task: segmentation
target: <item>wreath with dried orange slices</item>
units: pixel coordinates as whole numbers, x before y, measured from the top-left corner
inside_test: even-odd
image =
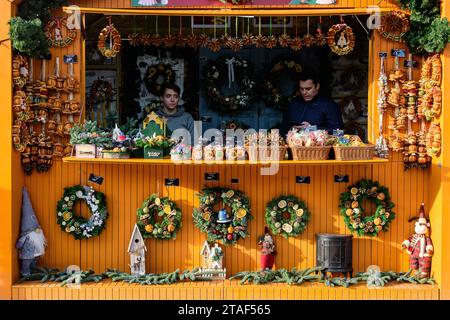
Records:
[[[107,58],[111,58],[116,57],[121,50],[121,42],[122,40],[119,31],[115,28],[113,24],[111,24],[102,29],[99,35],[98,42],[98,50]],[[111,44],[108,48],[106,45],[106,42],[109,37]]]
[[[181,211],[174,202],[167,197],[160,197],[156,194],[153,194],[144,201],[142,205],[137,211],[137,224],[144,238],[167,239],[176,239],[176,232],[182,227],[182,216]],[[157,222],[155,216],[162,217],[162,222]]]
[[[395,214],[392,210],[395,205],[390,198],[389,189],[376,182],[369,180],[362,180],[347,188],[349,191],[341,194],[340,199],[340,212],[343,217],[347,226],[352,232],[356,232],[358,236],[376,236],[381,231],[387,231],[390,223],[395,218]],[[369,216],[363,216],[364,211],[362,204],[365,199],[375,204],[376,208],[374,214]]]
[[[248,230],[248,222],[253,219],[251,213],[250,202],[248,198],[243,192],[227,188],[204,188],[198,196],[200,201],[200,206],[194,209],[193,216],[195,225],[203,232],[207,233],[209,242],[220,241],[226,245],[235,244],[241,238],[245,238],[249,235]],[[218,214],[215,209],[221,202],[222,208],[231,207],[231,215],[229,212],[229,222],[223,223],[220,222]]]
[[[310,214],[304,202],[294,196],[290,195],[291,196],[281,196],[272,200],[272,201],[267,204],[265,214],[265,222],[274,235],[281,235],[286,238],[298,236],[300,234],[306,229]]]

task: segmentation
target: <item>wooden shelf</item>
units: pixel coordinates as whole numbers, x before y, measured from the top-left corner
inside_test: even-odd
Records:
[[[62,159],[64,163],[95,164],[125,164],[154,165],[197,165],[201,166],[208,165],[231,166],[267,166],[271,164],[288,165],[339,165],[382,164],[388,164],[389,160],[387,159],[375,158],[371,160],[360,160],[348,161],[328,160],[306,161],[294,161],[290,160],[284,161],[262,162],[238,161],[194,161],[190,160],[186,161],[173,161],[170,159],[105,159],[99,158],[91,159],[71,157],[67,157]]]
[[[328,287],[323,284],[313,283],[306,283],[299,286],[281,284],[259,285],[240,285],[238,280],[231,280],[208,282],[185,282],[172,285],[163,285],[145,286],[120,282],[111,282],[111,280],[105,280],[100,283],[90,283],[84,284],[78,289],[67,288],[55,283],[43,284],[39,282],[32,282],[13,285],[12,290],[12,300],[177,300],[181,299],[196,300],[245,300],[249,299],[266,300],[323,300],[439,300],[439,289],[437,285],[421,285],[389,283],[385,287],[377,289],[370,289],[364,284],[355,285],[348,288],[336,287]]]

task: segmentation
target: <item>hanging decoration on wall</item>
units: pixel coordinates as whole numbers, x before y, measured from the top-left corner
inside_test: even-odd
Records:
[[[388,188],[370,180],[362,180],[349,187],[348,191],[341,194],[339,208],[342,215],[347,226],[351,232],[355,232],[360,236],[377,236],[380,231],[387,231],[389,224],[394,220],[395,216],[391,209],[396,205],[391,201]],[[365,199],[371,202],[376,206],[375,213],[369,216],[364,216],[364,210],[362,206]]]
[[[380,55],[380,73],[378,81],[378,89],[379,91],[377,99],[377,109],[379,116],[379,136],[376,142],[376,146],[375,150],[378,157],[383,158],[389,158],[389,152],[388,143],[384,136],[383,128],[384,120],[384,116],[387,110],[388,105],[387,100],[387,93],[389,92],[387,76],[385,70],[385,61],[387,54],[382,52]]]
[[[253,219],[251,214],[250,201],[244,193],[236,190],[225,188],[204,188],[198,196],[200,201],[200,206],[194,209],[193,215],[195,226],[207,234],[209,242],[220,241],[226,245],[235,244],[241,238],[245,238],[249,235],[248,230],[248,222]],[[220,204],[222,205],[220,210],[216,213],[216,207]],[[230,211],[225,207],[228,207],[232,210]]]
[[[264,85],[264,97],[267,104],[271,107],[275,107],[281,109],[285,109],[293,98],[296,96],[297,92],[296,90],[292,95],[283,95],[280,88],[277,84],[285,83],[277,79],[282,75],[288,73],[296,84],[296,80],[302,71],[302,66],[294,61],[290,60],[285,60],[275,64],[271,69],[267,76],[267,80]]]
[[[274,199],[267,204],[265,212],[265,221],[271,232],[276,235],[281,235],[286,238],[298,236],[305,230],[309,219],[309,212],[304,202],[294,196],[281,196]]]
[[[205,90],[212,102],[211,107],[223,113],[233,113],[240,112],[249,108],[250,104],[254,97],[256,85],[252,78],[249,61],[233,57],[222,57],[215,61],[210,61],[204,70],[205,82]],[[238,93],[226,96],[222,92],[223,86],[227,86],[230,90],[237,87]]]
[[[322,30],[322,17],[319,17],[319,21],[317,27],[315,39],[315,44],[318,46],[324,46],[327,44],[327,40]]]
[[[107,219],[108,215],[104,193],[95,191],[92,187],[77,185],[77,186],[65,188],[63,196],[58,202],[57,207],[57,222],[63,231],[74,236],[76,240],[85,239],[89,239],[92,237],[100,235],[105,227],[105,220]],[[77,201],[86,201],[92,216],[88,220],[76,215],[73,211],[73,207]]]
[[[102,29],[99,35],[98,46],[99,51],[107,58],[111,58],[116,57],[121,50],[121,36],[118,30],[114,26],[111,21],[111,17],[108,17],[109,25]],[[109,38],[109,45],[107,45],[107,41]]]
[[[149,66],[144,81],[148,89],[151,93],[157,97],[160,97],[161,92],[160,91],[161,85],[165,83],[175,83],[175,79],[176,75],[171,64],[165,64],[161,62],[161,63]]]
[[[394,41],[399,42],[403,42],[403,38],[409,30],[409,17],[404,13],[400,11],[392,11],[385,14],[381,17],[381,23],[379,28],[377,29],[384,38]]]
[[[20,88],[23,88],[27,82],[29,77],[29,66],[28,62],[26,58],[20,55],[17,55],[13,57],[12,67],[13,77],[14,84]]]
[[[181,211],[174,202],[167,197],[160,197],[156,194],[153,194],[143,202],[142,206],[137,211],[137,224],[144,238],[167,239],[175,239],[177,231],[182,227],[182,216]],[[156,222],[156,217],[162,218],[162,222]]]
[[[67,23],[67,18],[56,18],[51,20],[47,23],[46,30],[46,35],[48,39],[48,43],[50,47],[57,47],[61,48],[69,46],[76,39],[77,35],[77,31],[74,29],[70,29]]]
[[[340,55],[346,55],[353,51],[355,44],[355,36],[351,27],[344,23],[343,19],[341,17],[341,23],[334,25],[329,29],[328,34],[327,42],[330,48],[335,54]]]

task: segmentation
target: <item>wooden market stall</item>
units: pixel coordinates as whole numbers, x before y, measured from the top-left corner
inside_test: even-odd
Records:
[[[450,224],[450,204],[446,195],[450,194],[449,169],[449,148],[446,144],[450,124],[445,95],[440,121],[442,132],[442,149],[428,170],[414,169],[404,171],[403,155],[392,152],[389,160],[378,159],[352,162],[334,161],[281,161],[278,175],[264,176],[259,173],[264,163],[215,164],[189,163],[177,165],[165,160],[117,160],[66,158],[55,160],[51,169],[47,172],[28,176],[22,171],[19,153],[13,149],[11,128],[13,124],[11,62],[12,50],[8,35],[7,21],[15,14],[18,1],[0,0],[0,62],[0,94],[3,106],[0,110],[1,144],[0,182],[2,210],[0,217],[0,298],[5,299],[55,299],[59,300],[106,299],[394,299],[450,299],[450,237],[446,229]],[[312,213],[311,221],[304,233],[295,238],[275,237],[278,253],[275,264],[277,269],[312,268],[316,263],[316,233],[350,234],[339,212],[339,195],[355,182],[363,178],[378,181],[389,188],[396,216],[387,232],[381,232],[377,237],[355,236],[353,240],[353,272],[363,272],[371,265],[378,265],[381,270],[400,272],[409,270],[408,256],[401,248],[401,244],[413,231],[413,224],[407,220],[417,215],[420,203],[424,202],[430,217],[435,252],[431,271],[437,285],[390,284],[380,290],[369,290],[364,284],[345,288],[331,288],[318,283],[299,286],[275,285],[241,285],[235,280],[183,283],[172,285],[143,286],[107,281],[83,285],[80,290],[71,290],[58,285],[27,282],[19,284],[19,262],[15,242],[20,233],[21,187],[27,187],[40,223],[48,241],[46,253],[40,260],[39,265],[62,269],[77,264],[83,270],[92,269],[100,273],[110,269],[128,271],[129,258],[127,247],[136,219],[136,210],[151,193],[170,197],[182,210],[183,224],[175,241],[147,240],[146,269],[155,274],[195,268],[201,264],[200,252],[206,237],[194,225],[192,211],[198,204],[197,193],[204,187],[227,187],[241,190],[249,197],[254,219],[249,225],[250,236],[229,247],[224,247],[224,263],[228,276],[247,270],[259,270],[258,236],[264,233],[264,214],[266,203],[280,194],[292,194],[302,199]],[[379,5],[381,13],[399,8],[396,1],[354,0],[339,0],[333,5],[260,5],[230,5],[165,8],[136,8],[127,0],[78,0],[70,3],[79,7],[83,20],[87,14],[181,16],[315,16],[366,15],[368,6]],[[90,173],[103,177],[104,183],[93,187],[106,195],[109,216],[102,235],[89,240],[77,240],[61,231],[55,220],[56,206],[66,187],[88,184]],[[377,84],[380,67],[379,51],[388,52],[406,46],[382,38],[378,32],[373,32],[369,43],[368,102],[368,140],[374,143],[378,136]],[[86,66],[85,44],[78,30],[78,36],[69,48],[51,48],[53,56],[77,54],[80,62],[74,65],[74,73],[81,81],[81,90],[74,97],[86,106],[85,71]],[[443,73],[442,92],[450,91],[450,47],[442,53]],[[179,178],[179,187],[165,187],[166,178]],[[218,181],[204,181],[205,173],[219,173]],[[335,183],[334,175],[349,175],[348,183]],[[297,184],[296,176],[310,176],[311,184]],[[450,18],[450,4],[442,2],[442,15]],[[55,62],[53,58],[47,65],[47,75],[53,71]],[[387,59],[387,71],[394,68],[394,59]],[[79,206],[82,216],[88,216],[87,206]],[[68,65],[61,64],[61,73],[69,73]],[[421,71],[414,71],[416,78]]]

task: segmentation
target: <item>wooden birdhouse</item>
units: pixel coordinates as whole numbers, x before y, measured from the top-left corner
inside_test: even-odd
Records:
[[[130,255],[130,266],[132,275],[145,275],[146,272],[145,267],[145,258],[147,249],[145,245],[144,240],[140,231],[136,223],[129,243],[128,252]]]
[[[209,268],[210,260],[211,249],[209,245],[208,241],[205,241],[200,254],[202,258],[202,268]]]
[[[142,132],[145,136],[150,137],[158,136],[163,135],[161,136],[166,136],[167,132],[167,124],[166,120],[161,118],[154,112],[153,111],[150,115],[149,114],[145,120],[144,119],[143,126],[144,130]]]

